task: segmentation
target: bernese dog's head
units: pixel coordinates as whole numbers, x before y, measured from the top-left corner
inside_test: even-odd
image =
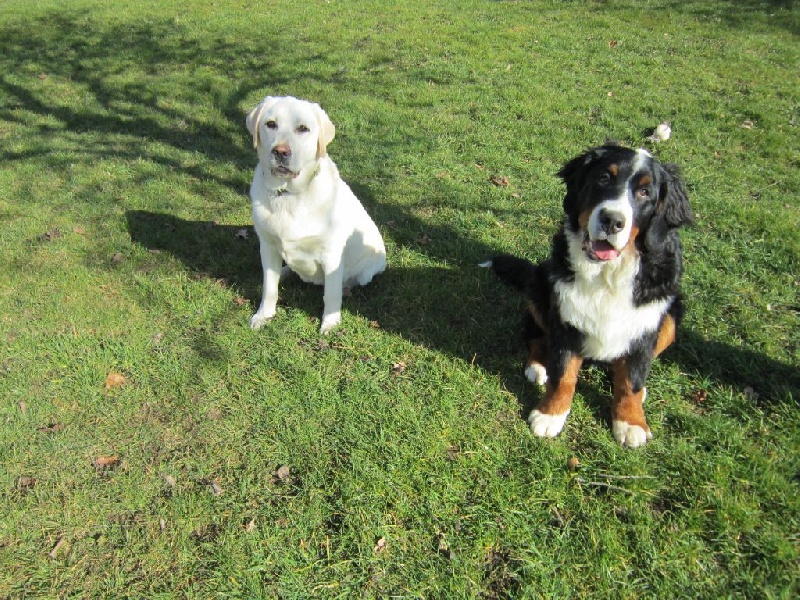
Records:
[[[589,150],[567,163],[558,173],[568,187],[563,204],[567,219],[566,226],[568,234],[580,247],[586,259],[595,263],[607,263],[625,254],[627,250],[640,251],[644,245],[650,246],[663,239],[670,231],[693,221],[692,211],[676,165],[660,163],[645,149],[632,149],[612,144],[606,144]]]

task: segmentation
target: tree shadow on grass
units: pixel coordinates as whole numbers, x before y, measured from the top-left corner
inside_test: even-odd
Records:
[[[800,32],[800,22],[794,9],[796,0],[707,0],[697,1],[675,0],[664,0],[651,4],[651,9],[692,15],[699,19],[711,20],[737,30],[752,31],[755,23],[762,23],[770,27],[784,29],[795,34]],[[603,11],[629,11],[630,7],[625,3],[603,3]]]

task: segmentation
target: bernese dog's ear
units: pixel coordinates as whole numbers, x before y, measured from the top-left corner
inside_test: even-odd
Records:
[[[603,147],[597,147],[588,150],[582,154],[569,161],[557,172],[557,176],[563,180],[566,186],[567,190],[563,203],[563,208],[566,213],[572,215],[577,209],[577,194],[584,186],[586,174],[590,164],[604,155],[606,151]]]
[[[658,205],[658,209],[663,215],[668,227],[676,228],[693,223],[694,219],[693,214],[684,185],[679,172],[679,167],[671,163],[661,165],[664,175],[660,189]]]

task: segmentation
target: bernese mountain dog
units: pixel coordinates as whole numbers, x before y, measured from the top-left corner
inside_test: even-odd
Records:
[[[642,409],[646,394],[645,384],[653,359],[673,342],[683,311],[679,287],[682,273],[682,251],[677,229],[692,222],[692,210],[676,165],[659,163],[650,153],[609,143],[591,149],[565,164],[558,173],[566,185],[564,225],[553,238],[551,256],[537,266],[519,257],[499,255],[480,266],[489,267],[504,282],[527,295],[525,334],[529,352],[525,372],[529,380],[547,387],[538,407],[529,414],[528,422],[534,435],[551,438],[561,432],[570,411],[579,370],[584,360],[610,362],[613,380],[612,423],[614,437],[626,447],[639,447],[653,437]]]

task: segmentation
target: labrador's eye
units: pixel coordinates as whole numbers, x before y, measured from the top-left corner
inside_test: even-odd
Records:
[[[306,133],[310,131],[310,130],[307,126],[303,125],[301,125],[297,127],[296,131],[299,133]]]
[[[277,124],[276,121],[272,120],[268,120],[266,123],[266,127],[269,129],[275,129],[277,128]]]

